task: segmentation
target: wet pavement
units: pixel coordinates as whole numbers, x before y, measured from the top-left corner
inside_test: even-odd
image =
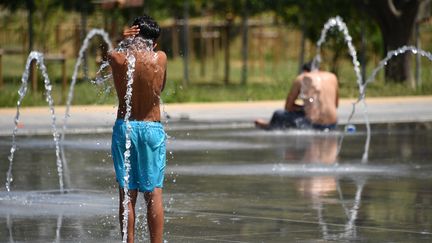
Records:
[[[359,125],[355,133],[344,133],[340,131],[325,133],[302,131],[260,131],[252,128],[201,122],[166,123],[169,136],[164,197],[166,209],[165,238],[168,242],[343,242],[432,242],[432,152],[429,147],[432,142],[432,130],[421,123],[407,123],[374,125],[368,161],[361,161],[366,135],[363,127]],[[120,242],[117,212],[117,190],[110,155],[110,133],[105,133],[91,134],[69,134],[64,144],[64,149],[67,160],[64,173],[65,193],[60,193],[55,153],[51,135],[18,136],[18,147],[12,170],[14,177],[11,193],[0,190],[0,242]],[[10,146],[10,137],[0,137],[0,157],[4,159],[0,166],[0,171],[6,172],[8,168],[7,158]],[[139,200],[138,242],[148,241],[144,217],[143,200]],[[0,181],[5,181],[5,173],[0,173]]]

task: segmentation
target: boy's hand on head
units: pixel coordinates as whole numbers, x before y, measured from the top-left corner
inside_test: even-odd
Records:
[[[125,38],[132,37],[136,36],[139,32],[140,31],[139,26],[135,25],[125,29],[123,31],[123,37]]]

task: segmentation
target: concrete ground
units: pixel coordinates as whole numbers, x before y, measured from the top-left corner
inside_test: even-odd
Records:
[[[283,100],[277,101],[236,102],[208,103],[167,104],[163,108],[170,118],[166,124],[172,128],[179,126],[192,126],[197,123],[216,124],[233,124],[244,127],[253,126],[253,121],[258,118],[270,118],[274,110],[282,108],[284,104]],[[382,123],[403,123],[414,122],[427,123],[432,122],[432,96],[412,97],[366,98],[368,119],[372,124]],[[68,121],[68,133],[110,132],[115,117],[116,106],[106,106],[73,106],[70,113],[71,115]],[[24,108],[20,109],[19,130],[18,134],[50,134],[52,130],[51,123],[51,117],[48,107],[36,107]],[[14,118],[16,114],[16,108],[2,108],[0,112],[0,136],[10,136],[14,127]],[[339,119],[339,124],[346,124],[355,99],[341,99],[338,111]],[[356,112],[351,122],[357,124],[364,123],[364,108],[361,103],[356,106]],[[62,130],[65,107],[55,107],[57,130]]]
[[[346,139],[339,154],[339,135],[324,136],[320,133],[295,133],[266,132],[253,129],[253,119],[270,117],[273,111],[283,106],[283,101],[265,102],[216,103],[206,104],[169,104],[164,109],[171,118],[166,125],[171,129],[177,129],[167,144],[167,169],[164,193],[166,214],[165,239],[171,242],[378,242],[432,242],[432,210],[430,206],[432,177],[431,156],[432,130],[413,129],[408,132],[394,129],[373,137],[367,163],[360,161],[365,137],[354,134]],[[60,180],[54,171],[58,170],[51,136],[20,137],[13,167],[6,159],[10,154],[10,140],[16,108],[0,110],[0,158],[4,158],[0,166],[0,181],[5,182],[9,164],[14,177],[11,192],[0,190],[0,242],[118,242],[120,237],[117,213],[117,191],[111,157],[109,134],[92,134],[96,132],[110,132],[116,112],[116,106],[76,106],[72,108],[68,132],[87,133],[68,137],[62,147],[65,157],[64,176],[67,193],[61,193],[57,190]],[[367,99],[369,118],[372,123],[416,122],[430,126],[432,122],[432,97]],[[51,134],[51,118],[48,107],[22,108],[18,134]],[[340,123],[344,124],[351,110],[351,100],[341,100],[339,111]],[[145,242],[144,210],[137,210],[140,219],[137,223],[139,242]],[[56,107],[57,125],[61,130],[64,107]],[[353,122],[363,123],[362,110],[360,105]],[[235,126],[251,128],[236,131]],[[145,206],[140,196],[137,205]],[[211,129],[224,126],[230,129]],[[203,128],[199,132],[190,128]]]

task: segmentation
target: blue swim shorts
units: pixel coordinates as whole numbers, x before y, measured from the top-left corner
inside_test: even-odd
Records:
[[[128,189],[132,190],[137,189],[141,192],[151,192],[156,188],[163,188],[164,173],[166,162],[166,147],[165,143],[166,137],[162,124],[160,122],[140,121],[130,121],[131,128],[130,135],[131,144],[129,161],[131,166],[129,173],[129,181]],[[117,181],[122,189],[125,187],[125,180],[126,172],[124,164],[125,159],[126,127],[126,121],[117,119],[113,128],[112,141],[111,149]]]

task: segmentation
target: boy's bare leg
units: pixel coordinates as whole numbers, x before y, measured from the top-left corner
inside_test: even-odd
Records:
[[[150,234],[150,238],[152,243],[162,243],[163,239],[164,214],[163,203],[162,192],[162,188],[155,188],[153,192],[146,192],[144,195],[147,205],[147,218]]]
[[[137,198],[138,192],[137,190],[129,190],[128,193],[130,200],[128,204],[128,217],[127,242],[129,243],[133,243],[134,241],[135,218],[135,206]],[[119,188],[119,218],[121,229],[120,228],[121,232],[122,238],[123,236],[123,215],[124,209],[123,211],[124,190],[121,188]]]

